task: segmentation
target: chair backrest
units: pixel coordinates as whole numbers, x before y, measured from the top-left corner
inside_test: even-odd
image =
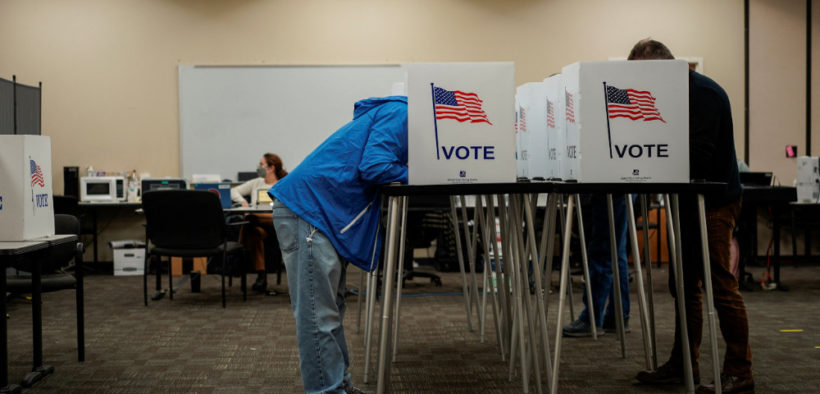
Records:
[[[41,273],[45,275],[53,273],[68,265],[70,261],[74,258],[76,250],[76,243],[66,243],[51,248],[46,256],[41,261]],[[66,214],[55,214],[55,234],[71,234],[80,235],[80,225],[79,221],[75,216]],[[11,266],[21,271],[30,272],[32,266],[24,262],[19,264],[13,263]]]
[[[142,197],[142,206],[147,224],[146,230],[148,239],[156,246],[164,248],[183,249],[205,249],[217,247],[224,242],[226,237],[225,220],[219,197],[213,192],[201,190],[156,190],[145,192]]]

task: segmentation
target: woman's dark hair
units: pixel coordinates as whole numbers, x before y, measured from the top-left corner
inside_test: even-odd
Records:
[[[278,155],[271,153],[266,153],[263,157],[268,166],[274,168],[274,172],[277,178],[277,179],[281,179],[289,173],[283,169],[283,164],[281,159]]]

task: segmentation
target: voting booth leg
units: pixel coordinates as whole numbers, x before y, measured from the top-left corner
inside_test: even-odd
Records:
[[[625,349],[625,339],[623,313],[623,308],[621,296],[622,291],[620,277],[618,259],[618,243],[616,238],[614,217],[613,200],[612,194],[606,194],[607,203],[610,239],[610,254],[612,266],[613,284],[615,307],[615,318],[617,335],[620,341],[621,353],[622,358],[626,358]]]
[[[502,309],[504,313],[504,320],[503,324],[504,330],[505,349],[511,350],[513,345],[511,340],[515,329],[513,326],[514,318],[514,296],[511,294],[512,290],[511,286],[513,276],[511,266],[512,262],[512,258],[509,252],[509,245],[504,212],[505,207],[504,196],[499,193],[496,197],[498,203],[497,208],[492,211],[494,220],[497,211],[499,227],[497,235],[495,226],[491,227],[494,239],[497,239],[496,236],[500,237],[500,244],[496,245],[498,250],[496,254],[496,258],[497,262],[496,267],[497,279],[499,283],[498,289],[501,295]],[[507,351],[511,361],[513,357],[511,352]]]
[[[576,315],[574,309],[574,298],[572,290],[571,269],[564,273],[568,276],[567,288],[567,292],[569,308],[569,322],[574,321]],[[564,195],[560,195],[559,199],[559,214],[562,227],[565,225],[566,221],[567,212],[566,211],[566,206],[564,202]],[[561,235],[569,237],[571,241],[571,231],[570,233]],[[560,321],[561,317],[559,314],[558,318]]]
[[[462,280],[462,287],[465,299],[465,305],[468,330],[472,332],[472,317],[470,303],[470,296],[468,292],[468,288],[464,263],[459,226],[459,216],[457,212],[455,196],[450,196],[451,214],[453,218],[453,228],[456,246],[456,253]]]
[[[369,383],[370,363],[372,353],[371,352],[371,346],[373,337],[372,333],[374,312],[376,300],[378,273],[378,269],[375,269],[367,274],[367,298],[365,308],[365,354],[364,383]]]
[[[504,199],[499,201],[499,212],[502,217],[502,238],[506,240],[505,244],[504,255],[508,256],[507,261],[510,274],[510,278],[513,294],[514,309],[513,314],[513,321],[510,353],[509,378],[512,382],[514,366],[516,357],[520,357],[522,388],[522,393],[529,393],[529,374],[524,372],[527,370],[527,363],[524,339],[525,336],[523,323],[524,315],[522,294],[523,290],[520,285],[521,277],[520,261],[518,257],[518,244],[515,236],[514,215],[512,209],[508,210],[510,204],[503,204]],[[508,196],[511,203],[513,196]]]
[[[712,354],[712,363],[716,393],[720,393],[721,389],[719,355],[717,343],[717,336],[716,319],[713,295],[713,290],[711,276],[711,264],[709,252],[704,195],[698,194],[697,198],[700,229],[701,245],[704,275],[703,280],[705,291],[705,300],[709,325],[710,342],[710,346]]]
[[[544,288],[542,284],[542,266],[538,264],[539,260],[536,250],[535,227],[532,205],[525,203],[525,219],[532,252],[533,272],[533,279],[535,287],[535,294],[539,332],[540,334],[539,340],[532,340],[532,347],[536,360],[541,353],[545,359],[546,372],[546,376],[551,376],[552,367],[549,340],[548,336],[546,308],[543,302],[543,296]],[[532,200],[537,201],[538,194],[533,194]],[[542,349],[538,349],[536,345],[540,341],[542,345]]]
[[[390,279],[393,277],[398,259],[397,254],[398,220],[398,213],[401,202],[399,197],[390,196],[389,201],[389,206],[387,228],[387,240],[386,263],[384,268],[382,317],[380,325],[377,378],[377,393],[381,394],[384,393],[388,384],[390,363],[388,362],[390,338],[392,297],[392,288]]]
[[[522,205],[529,207],[525,194],[517,197],[513,201],[513,209],[517,224],[516,231],[516,239],[521,253],[518,254],[520,264],[522,281],[520,281],[522,288],[521,294],[526,298],[525,310],[527,317],[527,347],[525,347],[527,360],[531,362],[532,368],[535,373],[535,377],[536,389],[538,393],[542,393],[541,384],[541,376],[539,359],[533,350],[538,337],[536,333],[536,312],[532,302],[533,297],[530,296],[530,284],[529,269],[531,266],[531,262],[537,261],[537,259],[530,260],[530,256],[535,254],[529,252],[534,249],[535,245],[529,243],[525,243],[523,237],[523,229],[521,225],[523,221],[523,212]],[[533,276],[539,275],[537,271],[533,268]],[[529,373],[528,369],[521,373]]]
[[[490,222],[491,214],[488,209],[485,213],[485,206],[483,202],[485,195],[477,196],[476,207],[478,216],[478,220],[481,230],[481,238],[483,242],[484,265],[482,285],[482,310],[486,309],[486,300],[489,292],[492,305],[491,304],[496,331],[496,339],[499,346],[502,342],[501,337],[501,332],[499,307],[497,297],[496,286],[490,282],[490,278],[488,276],[488,272],[494,272],[490,258],[490,244],[495,238],[490,237],[490,227],[494,227],[494,221]],[[482,343],[484,339],[484,333],[482,330]],[[502,361],[504,360],[502,354]]]
[[[666,195],[667,217],[667,222],[670,227],[670,239],[669,243],[670,251],[669,255],[674,269],[676,292],[677,296],[676,299],[679,312],[678,317],[680,324],[681,345],[682,349],[684,373],[687,393],[694,393],[694,384],[689,343],[684,294],[684,285],[682,267],[682,244],[679,219],[678,195],[673,195],[670,200],[669,195]]]
[[[592,302],[591,283],[585,237],[581,203],[579,194],[575,194],[570,197],[575,199],[577,217],[580,248],[581,252],[583,273],[585,282],[585,288],[587,299],[591,305]],[[589,313],[590,324],[593,340],[597,340],[598,335],[597,331],[596,318],[595,313]]]
[[[363,269],[360,274],[360,281],[358,289],[357,304],[357,326],[356,333],[359,334],[361,333],[361,322],[362,306],[361,299],[366,295],[364,288],[365,279],[366,275]]]
[[[408,199],[405,195],[400,198],[400,205],[401,213],[398,261],[396,273],[397,281],[397,286],[393,324],[392,362],[396,361],[397,350],[400,319],[400,305],[402,292],[403,288],[404,270],[403,266],[405,249],[406,229],[407,203]]]
[[[480,303],[477,298],[476,305],[478,309],[479,323],[479,331],[480,343],[484,343],[486,330],[486,306],[487,284],[487,274],[488,270],[487,259],[488,254],[484,253],[482,260],[483,267],[482,271]],[[471,241],[471,247],[474,257],[477,258],[477,246],[480,232],[482,241],[486,240],[484,233],[484,229],[481,199],[481,195],[476,195],[474,203],[474,216],[473,214],[474,223]],[[477,293],[478,288],[477,283],[475,288]],[[486,246],[486,242],[482,242],[483,245]]]
[[[470,306],[470,319],[472,319],[473,304],[478,313],[479,325],[481,324],[481,312],[478,306],[479,304],[475,262],[476,235],[475,231],[476,227],[474,224],[472,234],[470,233],[468,224],[469,220],[466,207],[466,197],[463,195],[459,195],[463,220],[462,224],[464,229],[465,242],[467,242],[468,264],[470,271],[469,306]]]
[[[545,287],[547,290],[543,295],[545,308],[548,314],[550,302],[550,291],[551,285],[555,245],[555,231],[557,210],[557,206],[560,195],[552,192],[548,197],[542,236],[542,250],[546,250],[542,255],[544,269]],[[557,318],[560,322],[560,317]]]
[[[570,237],[572,223],[574,204],[574,199],[569,199],[567,205],[567,219],[564,225],[564,233],[561,257],[561,265],[560,280],[559,299],[557,315],[556,340],[556,346],[553,364],[553,374],[551,382],[551,388],[550,393],[557,394],[561,347],[562,333],[560,319],[563,312],[565,302],[567,282],[568,277],[566,273],[569,269]]]
[[[658,366],[657,359],[657,353],[655,329],[654,306],[654,289],[652,273],[652,264],[648,223],[648,215],[647,196],[643,193],[640,197],[642,213],[642,224],[644,247],[644,256],[646,271],[646,278],[648,290],[647,296],[648,306],[649,333],[650,339],[650,347],[652,351],[651,358],[651,365],[650,370],[656,370]],[[661,231],[660,221],[658,221],[658,231],[657,236],[660,241],[660,229]],[[658,251],[660,256],[660,247]]]
[[[640,312],[640,321],[642,329],[642,336],[644,348],[645,364],[647,370],[652,369],[651,347],[648,317],[647,303],[646,299],[640,255],[640,250],[638,246],[636,223],[635,222],[634,208],[631,195],[627,194],[625,197],[627,222],[628,226],[628,234],[630,242],[630,247],[633,257],[633,262],[635,266],[638,289],[637,288]]]
[[[495,280],[491,287],[495,307],[497,338],[502,361],[506,361],[506,339],[508,332],[508,319],[505,288],[505,279],[501,268],[502,262],[499,251],[498,244],[494,241],[498,239],[498,235],[496,231],[493,199],[493,195],[486,195],[486,199],[487,215],[486,213],[487,222],[485,230],[487,234],[488,245],[492,244],[494,263],[491,267],[495,276]]]

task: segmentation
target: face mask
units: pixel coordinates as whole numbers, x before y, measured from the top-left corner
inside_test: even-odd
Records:
[[[265,177],[267,172],[265,168],[261,166],[258,166],[256,170],[258,177]]]

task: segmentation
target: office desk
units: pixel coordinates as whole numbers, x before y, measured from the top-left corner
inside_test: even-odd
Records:
[[[0,302],[0,352],[0,390],[7,392],[19,392],[20,386],[8,384],[8,359],[6,311],[6,268],[16,261],[28,262],[32,268],[32,322],[33,344],[33,372],[39,374],[35,381],[52,372],[54,368],[43,365],[42,354],[42,311],[41,274],[40,270],[41,260],[48,252],[50,248],[67,243],[78,241],[78,237],[74,235],[55,235],[28,241],[0,241],[0,294],[2,298]],[[78,292],[82,291],[82,278],[81,273],[77,279]]]
[[[92,220],[92,233],[93,255],[93,262],[96,266],[99,262],[98,257],[98,238],[99,232],[98,223],[99,211],[104,209],[119,210],[123,208],[129,208],[134,210],[140,207],[142,203],[136,202],[95,202],[81,201],[77,205],[85,211],[90,213]]]
[[[519,196],[549,193],[553,196],[547,206],[550,226],[554,226],[555,213],[558,209],[560,196],[568,195],[561,261],[558,317],[562,316],[567,286],[569,243],[574,208],[581,193],[610,193],[610,229],[614,226],[611,210],[611,194],[635,193],[640,194],[658,193],[676,195],[666,200],[674,213],[667,212],[670,219],[675,218],[674,230],[675,256],[673,266],[678,273],[682,268],[680,228],[677,219],[679,210],[677,194],[697,195],[704,271],[711,272],[705,230],[706,226],[704,194],[724,190],[726,184],[710,183],[663,184],[594,184],[551,182],[520,182],[518,183],[414,186],[388,185],[380,190],[389,198],[384,267],[384,278],[392,278],[397,264],[397,251],[403,247],[400,233],[406,210],[406,196],[431,195],[497,195],[498,204],[510,209],[499,209],[503,242],[512,242],[512,254],[505,245],[505,268],[512,271],[512,292],[517,300],[514,326],[520,331],[512,334],[519,338],[521,363],[523,392],[529,392],[528,354],[546,354],[547,373],[552,375],[550,392],[557,393],[561,343],[561,325],[557,322],[554,360],[551,372],[549,349],[535,348],[539,340],[547,347],[547,336],[543,297],[537,296],[533,307],[529,298],[527,268],[528,256],[549,256],[551,252],[535,254],[531,251],[537,246],[530,200],[519,201]],[[377,394],[387,390],[389,376],[390,332],[394,315],[399,314],[391,308],[393,287],[390,280],[385,279],[382,301],[381,324],[378,339]],[[714,378],[719,386],[720,364],[718,360],[716,333],[717,332],[710,275],[705,275],[706,304]],[[689,353],[684,353],[687,389],[693,392],[694,388]],[[533,275],[536,295],[547,294],[542,289],[540,275]],[[526,223],[529,239],[525,242],[533,248],[524,247],[521,222]],[[683,297],[678,297],[680,319],[685,321]],[[678,293],[683,293],[683,275],[676,275]],[[633,250],[637,244],[634,222],[630,226]],[[540,368],[536,362],[535,369],[537,386],[540,392]],[[683,324],[683,349],[688,349],[688,337]],[[538,261],[538,266],[533,268],[533,272],[542,272],[542,261]],[[617,325],[622,327],[621,313],[616,312]],[[641,295],[642,323],[645,317],[643,297]],[[512,235],[512,239],[505,239],[505,226]],[[532,329],[533,325],[540,326],[540,335]],[[613,276],[617,277],[617,265],[613,264]],[[628,199],[628,212],[632,213],[631,199]],[[478,289],[473,278],[473,295]],[[477,213],[483,210],[479,202],[476,207]],[[533,347],[524,350],[525,341]],[[529,316],[529,323],[525,323],[524,313]],[[616,280],[614,285],[616,294],[619,290]],[[525,324],[532,331],[524,333]],[[498,294],[508,293],[502,288]],[[486,221],[479,216],[478,223]],[[493,211],[490,203],[487,212]],[[616,243],[613,235],[610,243]],[[616,304],[621,300],[616,295]],[[533,258],[532,265],[539,259]],[[621,327],[619,337],[624,333]],[[487,222],[494,223],[491,217]],[[521,297],[526,305],[522,306]]]
[[[770,186],[743,186],[743,193],[742,207],[738,222],[740,233],[739,281],[742,288],[749,290],[753,289],[754,279],[744,271],[748,262],[757,260],[757,213],[759,207],[769,207],[771,211],[773,247],[772,261],[774,268],[774,282],[777,289],[786,290],[787,288],[780,283],[780,240],[781,226],[790,208],[790,202],[796,201],[796,189],[792,187]]]

